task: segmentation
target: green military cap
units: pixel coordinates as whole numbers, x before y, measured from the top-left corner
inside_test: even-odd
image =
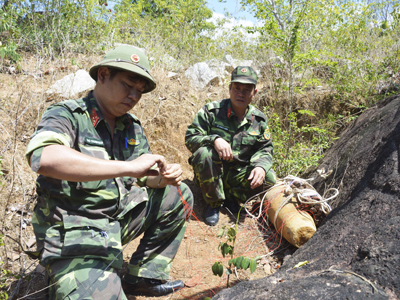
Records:
[[[256,85],[257,83],[258,77],[256,73],[251,67],[247,66],[237,66],[233,71],[231,77],[231,83],[233,82],[237,82],[245,84],[252,84]]]
[[[142,51],[137,48],[133,46],[127,45],[122,45],[116,47],[108,52],[107,52],[102,61],[92,66],[89,71],[90,76],[95,80],[97,80],[97,74],[98,68],[103,67],[108,67],[121,70],[126,71],[132,72],[141,76],[146,79],[147,83],[146,87],[143,93],[147,93],[155,89],[156,83],[154,79],[150,73],[150,65],[147,57]]]

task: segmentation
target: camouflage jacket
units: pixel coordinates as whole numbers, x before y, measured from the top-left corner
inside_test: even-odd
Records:
[[[220,102],[212,102],[204,105],[195,117],[193,123],[188,127],[185,138],[185,143],[188,149],[193,153],[202,146],[212,146],[216,138],[221,137],[229,143],[232,149],[233,155],[233,159],[228,164],[239,169],[246,165],[250,165],[254,167],[262,167],[266,173],[271,169],[272,161],[273,147],[267,121],[267,117],[260,111],[253,106],[249,104],[246,115],[240,124],[238,124],[238,119],[231,106],[230,99],[225,99]]]
[[[36,182],[38,199],[34,211],[32,220],[37,240],[38,251],[33,254],[40,255],[43,266],[55,259],[69,257],[101,258],[112,261],[121,249],[120,229],[118,220],[139,203],[148,199],[146,189],[135,186],[136,178],[126,177],[87,182],[70,182],[39,175]],[[28,163],[32,155],[31,169],[36,172],[40,167],[40,161],[43,148],[48,145],[55,144],[64,145],[87,155],[106,160],[133,160],[142,154],[150,152],[148,142],[138,119],[129,113],[117,118],[113,138],[111,139],[109,128],[91,92],[87,97],[79,100],[69,100],[50,106],[45,112],[27,147],[26,156]],[[118,267],[122,266],[122,254],[112,265]],[[138,184],[143,185],[139,180]]]

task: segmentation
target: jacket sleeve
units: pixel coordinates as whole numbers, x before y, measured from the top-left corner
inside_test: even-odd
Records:
[[[213,145],[215,139],[219,137],[219,135],[211,133],[212,126],[214,117],[212,113],[211,114],[205,105],[196,115],[192,124],[188,128],[186,132],[185,139],[185,144],[188,149],[193,153],[199,149],[200,147]]]
[[[62,145],[69,147],[73,147],[76,136],[75,130],[76,126],[75,121],[70,111],[65,107],[58,105],[54,105],[47,108],[39,124],[37,129],[31,137],[31,139],[27,147],[25,155],[28,163],[33,171],[36,172],[40,169],[40,162],[43,149],[46,146],[55,144]],[[32,155],[32,165],[30,162]]]
[[[260,167],[264,169],[266,173],[271,169],[273,162],[273,157],[272,159],[273,151],[273,146],[270,131],[268,125],[267,120],[260,123],[261,134],[256,144],[257,148],[256,152],[251,156],[250,162],[253,167]]]

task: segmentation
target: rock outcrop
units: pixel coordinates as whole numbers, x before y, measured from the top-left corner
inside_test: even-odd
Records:
[[[380,102],[375,106],[367,110],[344,131],[340,138],[326,154],[319,168],[334,171],[326,180],[320,177],[313,182],[314,187],[322,194],[328,187],[339,187],[341,193],[331,204],[333,211],[328,215],[312,238],[289,258],[276,273],[266,278],[249,282],[242,282],[231,288],[222,291],[212,298],[221,300],[244,299],[379,299],[400,299],[400,133],[400,96],[392,96]],[[317,169],[302,176],[304,178],[317,177]],[[306,260],[310,262],[300,268],[292,268],[298,263]]]
[[[55,82],[46,92],[48,94],[58,94],[65,98],[71,98],[78,93],[82,92],[86,90],[93,89],[95,85],[95,81],[91,77],[87,71],[83,70],[78,70],[77,72],[70,74]]]

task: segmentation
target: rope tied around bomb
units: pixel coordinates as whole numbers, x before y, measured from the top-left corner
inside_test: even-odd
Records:
[[[313,179],[303,179],[292,175],[288,175],[273,186],[267,190],[255,195],[247,200],[244,207],[245,207],[247,213],[254,218],[258,219],[261,215],[262,211],[263,203],[268,192],[272,189],[280,186],[284,186],[284,193],[286,197],[279,207],[275,213],[274,220],[274,225],[276,228],[276,221],[280,211],[294,196],[297,199],[299,203],[311,206],[315,206],[316,209],[322,211],[326,216],[332,210],[331,206],[327,202],[332,200],[337,197],[339,193],[338,189],[334,188],[330,188],[324,192],[324,196],[321,196],[309,182]],[[257,216],[252,215],[246,208],[246,204],[263,193],[262,199],[261,199],[259,215]],[[327,198],[324,197],[327,195],[333,191],[333,195]]]

